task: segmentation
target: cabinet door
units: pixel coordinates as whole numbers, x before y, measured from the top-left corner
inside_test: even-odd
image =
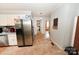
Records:
[[[2,24],[2,20],[0,20],[0,27]]]
[[[15,24],[14,19],[4,19],[2,20],[1,18],[0,22],[0,26],[14,26]]]
[[[7,24],[7,20],[3,19],[3,21],[1,18],[0,22],[0,26],[6,26]]]
[[[8,35],[9,45],[17,45],[16,35],[12,34],[14,35],[11,34],[10,36],[10,34]]]
[[[7,26],[14,26],[15,25],[14,20],[15,19],[10,19],[12,18],[8,19],[7,20]]]
[[[3,35],[0,35],[0,46],[8,46],[8,41],[7,36]]]

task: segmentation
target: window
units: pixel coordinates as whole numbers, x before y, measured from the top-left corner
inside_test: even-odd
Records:
[[[53,22],[53,29],[58,29],[58,18],[55,18]]]

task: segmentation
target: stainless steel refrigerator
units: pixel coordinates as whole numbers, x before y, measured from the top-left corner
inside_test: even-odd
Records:
[[[19,47],[22,46],[31,46],[33,43],[33,32],[32,25],[32,21],[27,19],[23,20],[24,19],[20,19],[19,22],[17,22],[15,26],[16,26],[16,29],[17,41]]]

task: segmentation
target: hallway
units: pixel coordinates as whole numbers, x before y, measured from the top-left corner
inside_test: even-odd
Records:
[[[8,47],[0,47],[0,54],[4,55],[8,54],[6,55],[65,55],[65,52],[61,50],[54,45],[55,46],[52,45],[49,39],[45,39],[44,35],[39,32],[35,38],[34,43],[33,41],[33,46],[23,47],[12,46]]]

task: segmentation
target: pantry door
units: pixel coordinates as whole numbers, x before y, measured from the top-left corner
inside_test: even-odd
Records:
[[[77,22],[75,34],[74,46],[79,52],[79,15],[77,18]]]

